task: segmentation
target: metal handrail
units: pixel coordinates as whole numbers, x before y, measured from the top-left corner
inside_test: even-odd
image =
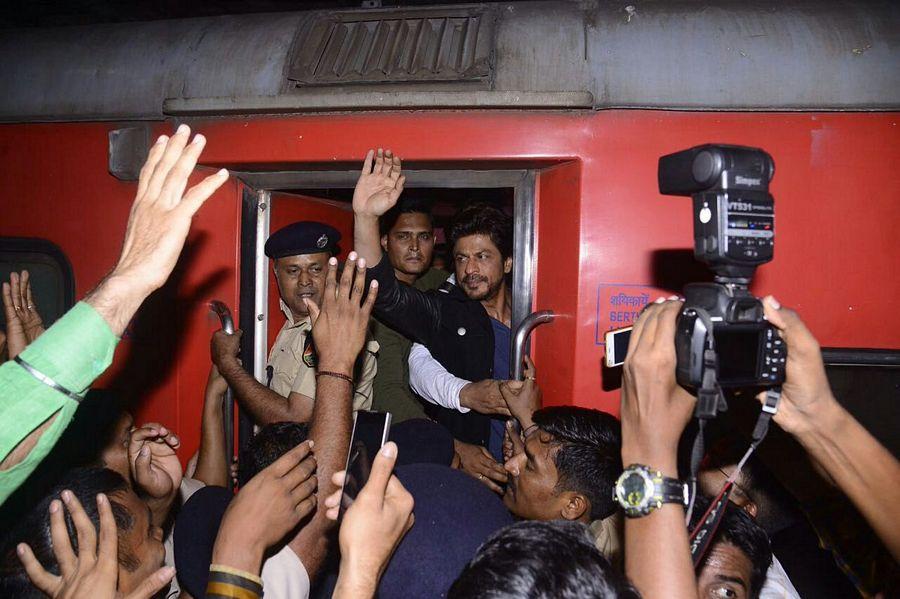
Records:
[[[513,343],[511,360],[512,362],[511,366],[512,380],[524,380],[524,367],[523,362],[526,343],[531,333],[536,327],[553,321],[555,316],[552,310],[544,310],[531,313],[523,319],[516,330]]]
[[[232,390],[229,385],[226,391],[222,406],[223,423],[225,440],[225,447],[226,467],[228,471],[226,479],[226,485],[229,490],[233,490],[233,484],[230,470],[233,462],[234,450],[234,398]],[[210,309],[217,314],[224,332],[230,335],[235,331],[233,318],[230,310],[225,303],[217,300],[212,300],[209,304]]]

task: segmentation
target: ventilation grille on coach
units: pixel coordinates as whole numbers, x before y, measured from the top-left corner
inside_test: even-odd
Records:
[[[409,9],[378,11],[358,11],[322,14],[297,38],[288,76],[297,86],[398,82],[459,82],[484,80],[490,77],[492,68],[491,59],[494,42],[494,14],[482,5],[434,9]]]

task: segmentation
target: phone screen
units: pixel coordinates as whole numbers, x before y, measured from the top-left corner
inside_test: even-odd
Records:
[[[357,411],[354,415],[354,424],[350,442],[345,470],[346,474],[342,491],[340,510],[340,517],[352,503],[369,478],[372,462],[375,456],[388,439],[391,421],[391,414],[386,412]]]
[[[605,337],[606,345],[606,351],[605,355],[607,367],[613,367],[618,366],[624,363],[631,335],[632,327],[626,327],[607,332]]]

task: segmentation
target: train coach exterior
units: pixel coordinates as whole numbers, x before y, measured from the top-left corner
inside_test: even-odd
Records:
[[[601,2],[515,2],[394,9],[299,12],[4,32],[0,39],[0,74],[5,82],[0,109],[0,177],[7,191],[0,236],[44,238],[56,243],[72,264],[78,297],[103,275],[119,248],[141,154],[153,137],[184,121],[210,138],[202,168],[227,166],[238,174],[198,215],[190,241],[174,279],[141,309],[105,382],[140,398],[142,416],[170,423],[183,433],[186,457],[196,446],[210,332],[217,327],[205,303],[214,296],[234,306],[259,358],[278,313],[265,322],[266,285],[256,285],[261,264],[255,252],[268,227],[293,217],[327,218],[349,235],[350,213],[342,206],[281,193],[299,181],[345,181],[369,147],[390,147],[405,157],[412,174],[439,186],[460,186],[453,173],[516,186],[520,244],[518,290],[531,298],[517,313],[551,308],[558,319],[535,332],[533,349],[548,399],[617,411],[613,374],[601,370],[604,330],[629,323],[646,300],[676,291],[690,269],[690,215],[687,202],[657,194],[656,159],[667,152],[710,141],[765,147],[779,165],[772,189],[778,203],[777,259],[761,269],[754,288],[800,309],[825,346],[888,349],[900,347],[900,279],[891,275],[900,259],[894,228],[900,216],[900,188],[898,12],[891,4],[724,2],[716,6],[662,1],[630,4]]]

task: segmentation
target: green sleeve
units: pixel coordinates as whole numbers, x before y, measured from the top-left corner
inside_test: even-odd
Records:
[[[78,405],[75,401],[36,379],[17,363],[9,361],[0,366],[0,460],[4,459],[33,431],[55,414],[56,418],[52,424],[41,436],[33,450],[20,462],[8,469],[0,470],[0,505],[21,485],[52,448],[69,423]],[[110,364],[118,340],[105,322],[90,305],[80,302],[20,354],[20,358],[67,389],[81,395]]]

